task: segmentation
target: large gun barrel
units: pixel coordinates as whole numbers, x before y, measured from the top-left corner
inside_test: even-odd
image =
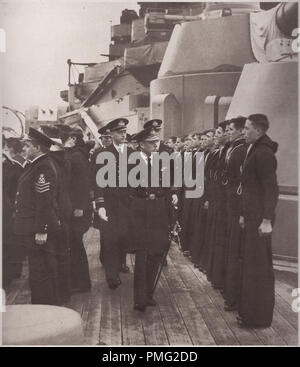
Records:
[[[276,16],[276,23],[281,32],[287,37],[290,37],[293,30],[294,29],[298,27],[298,3],[296,2],[283,2],[278,8]]]

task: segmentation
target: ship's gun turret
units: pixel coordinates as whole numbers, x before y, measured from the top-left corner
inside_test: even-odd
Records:
[[[292,44],[293,44],[292,33],[298,26],[298,2],[283,2],[268,10],[256,13],[252,13],[250,17],[250,32],[252,48],[257,61],[262,62],[285,61],[297,58],[297,55],[293,49]]]
[[[293,29],[297,28],[298,26],[298,3],[294,2],[285,2],[280,4],[277,10],[276,15],[276,23],[281,32],[287,37],[290,37],[292,33]]]

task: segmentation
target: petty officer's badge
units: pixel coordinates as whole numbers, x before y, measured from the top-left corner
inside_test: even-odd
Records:
[[[46,181],[45,178],[44,174],[40,174],[39,178],[38,179],[38,184],[45,184]]]
[[[45,175],[42,173],[41,173],[38,178],[36,183],[35,184],[35,188],[36,192],[41,193],[42,193],[46,192],[50,190],[50,182],[47,182],[46,179]]]

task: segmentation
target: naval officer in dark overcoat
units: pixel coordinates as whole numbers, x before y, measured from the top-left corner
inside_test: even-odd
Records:
[[[151,128],[147,128],[135,135],[136,142],[139,142],[140,148],[141,160],[146,166],[148,174],[148,181],[146,185],[137,187],[133,189],[133,198],[131,208],[131,214],[133,238],[133,248],[136,252],[135,258],[134,279],[134,309],[144,312],[147,306],[155,306],[157,302],[153,299],[153,295],[156,279],[158,273],[169,245],[168,230],[171,199],[176,205],[178,200],[175,193],[170,196],[170,187],[162,187],[162,165],[159,166],[159,187],[151,187],[151,168],[153,165],[153,153],[157,151],[157,145],[159,141],[159,137],[152,134]]]
[[[127,127],[129,121],[124,118],[118,118],[105,125],[104,133],[112,136],[112,144],[103,149],[100,153],[112,153],[115,159],[116,167],[116,187],[101,187],[97,184],[95,188],[95,199],[100,221],[101,245],[103,253],[104,266],[108,285],[110,289],[116,289],[121,283],[119,272],[128,272],[129,270],[126,265],[126,252],[130,245],[130,218],[131,190],[129,186],[123,188],[119,184],[120,158],[120,154],[124,154],[127,149],[127,158],[134,151],[125,144]],[[97,164],[97,170],[101,170],[105,164]],[[131,169],[127,160],[127,172]]]

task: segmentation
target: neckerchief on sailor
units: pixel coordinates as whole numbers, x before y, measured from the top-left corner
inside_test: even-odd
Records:
[[[225,163],[228,164],[231,157],[231,156],[236,149],[244,145],[243,143],[238,144],[235,146],[234,147],[234,143],[240,141],[238,140],[242,140],[243,139],[239,139],[233,142],[233,143],[228,149],[226,153],[225,159]]]
[[[240,167],[240,171],[242,175],[246,162],[247,159],[251,149],[253,146],[253,144],[250,144],[247,150],[247,152],[243,163]],[[241,181],[237,189],[237,194],[240,195],[242,194],[242,183]]]

